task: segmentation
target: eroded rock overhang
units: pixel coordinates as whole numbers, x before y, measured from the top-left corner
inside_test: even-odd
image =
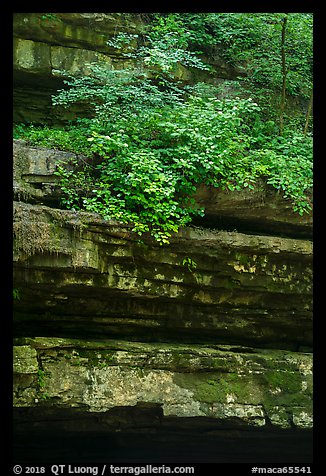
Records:
[[[169,246],[161,247],[150,238],[139,243],[139,236],[131,231],[132,227],[105,221],[95,215],[55,209],[18,202],[14,204],[15,263],[14,268],[15,286],[21,290],[21,299],[16,302],[16,332],[20,335],[33,335],[37,332],[46,335],[98,336],[102,334],[133,339],[236,343],[298,350],[312,345],[312,263],[312,246],[310,241],[267,236],[247,235],[242,233],[192,228],[183,229],[172,238]],[[196,263],[196,269],[190,271],[184,263],[187,256]]]
[[[110,410],[117,407],[133,407],[144,404],[154,405],[161,408],[160,417],[206,417],[215,419],[225,424],[236,423],[256,427],[268,425],[284,428],[310,428],[312,423],[311,397],[312,393],[312,362],[309,354],[275,350],[259,350],[251,348],[217,345],[191,345],[131,342],[111,340],[84,340],[56,338],[26,338],[17,340],[14,349],[15,362],[14,373],[17,386],[14,401],[16,407],[31,407],[54,404],[58,408],[78,408],[93,412],[106,413],[108,426],[110,423]]]
[[[13,96],[14,108],[14,120],[18,122],[30,122],[42,124],[62,123],[75,118],[77,113],[85,112],[85,108],[74,107],[58,111],[52,107],[51,95],[64,86],[63,80],[69,75],[89,74],[89,63],[101,63],[104,67],[116,69],[136,68],[146,75],[150,74],[141,62],[129,58],[124,48],[115,48],[109,45],[109,40],[113,40],[118,32],[135,35],[142,34],[146,21],[141,14],[131,13],[63,13],[48,14],[26,13],[15,13],[13,20],[14,41],[13,46],[14,92]],[[174,74],[176,79],[186,84],[196,81],[207,81],[215,84],[247,74],[243,67],[230,65],[224,60],[218,44],[205,60],[211,65],[215,75],[208,75],[206,71],[194,71],[180,64]],[[136,48],[138,41],[133,41],[131,45]]]

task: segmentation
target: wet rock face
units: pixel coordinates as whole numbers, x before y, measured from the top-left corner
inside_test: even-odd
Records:
[[[118,407],[134,407],[145,404],[161,408],[161,417],[207,417],[225,423],[240,422],[248,426],[261,427],[271,424],[283,428],[310,428],[312,424],[312,366],[311,355],[286,351],[270,350],[266,351],[243,347],[221,346],[198,346],[175,344],[133,343],[113,340],[91,341],[79,341],[74,339],[46,338],[22,339],[23,344],[15,346],[15,406],[20,407],[47,406],[79,408],[92,412],[102,413]],[[26,387],[26,375],[31,376]],[[107,425],[111,423],[109,413]]]

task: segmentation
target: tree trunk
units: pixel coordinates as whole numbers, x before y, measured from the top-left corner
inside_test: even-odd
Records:
[[[287,72],[286,67],[285,44],[285,40],[287,20],[287,16],[286,15],[283,19],[282,28],[281,50],[282,68],[282,91],[280,108],[279,127],[279,134],[283,136],[284,122],[284,115],[286,95],[286,78]]]
[[[313,92],[312,90],[310,97],[309,103],[307,111],[305,124],[304,131],[304,135],[306,135],[308,130],[309,123],[309,119],[311,114],[313,103]]]

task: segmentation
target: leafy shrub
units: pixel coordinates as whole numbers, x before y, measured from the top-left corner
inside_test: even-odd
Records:
[[[300,133],[294,128],[285,128],[282,138],[278,136],[278,127],[272,116],[251,98],[230,97],[218,100],[216,87],[200,84],[185,88],[171,79],[173,68],[178,62],[205,69],[201,61],[196,62],[194,54],[184,53],[196,36],[188,33],[178,14],[160,21],[149,31],[138,49],[127,52],[163,72],[150,79],[141,71],[104,69],[100,64],[88,65],[92,74],[88,76],[70,77],[66,74],[66,86],[52,99],[55,105],[67,107],[75,103],[86,103],[92,112],[92,118],[79,119],[65,128],[34,127],[17,125],[15,134],[39,145],[73,151],[88,156],[91,160],[59,165],[57,170],[64,195],[63,203],[67,208],[82,209],[98,213],[105,218],[133,223],[133,230],[139,234],[149,233],[161,244],[168,244],[171,234],[191,221],[193,216],[205,214],[196,204],[192,196],[200,183],[231,190],[253,189],[256,179],[263,176],[271,186],[282,191],[285,198],[291,200],[295,211],[301,214],[310,210],[311,205],[307,197],[312,185],[312,137]],[[243,19],[243,28],[238,30],[238,36],[227,38],[227,28],[221,28],[230,23],[230,17],[210,17],[203,33],[202,41],[209,36],[209,26],[220,30],[221,38],[236,49],[245,43],[249,52],[261,38],[255,29],[257,18],[250,25]],[[129,40],[139,40],[124,34],[116,37],[111,46],[125,48]],[[245,37],[249,27],[250,35]]]
[[[241,79],[245,82],[271,88],[275,90],[281,90],[282,76],[280,55],[282,20],[287,15],[287,28],[285,46],[285,50],[287,66],[287,92],[292,95],[302,95],[308,97],[312,88],[312,79],[313,37],[312,33],[313,17],[311,13],[205,13],[199,15],[195,13],[175,14],[177,21],[181,22],[183,28],[179,34],[186,35],[189,47],[199,47],[207,51],[221,44],[221,54],[228,63],[234,65],[245,65],[249,77]]]
[[[14,125],[13,136],[14,139],[24,139],[29,143],[37,146],[49,148],[66,151],[73,151],[78,154],[89,154],[89,144],[87,141],[87,136],[90,132],[89,127],[89,121],[85,120],[78,121],[77,124],[63,127],[36,126],[32,124],[18,124]]]

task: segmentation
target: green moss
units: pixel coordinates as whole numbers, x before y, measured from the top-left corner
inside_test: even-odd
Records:
[[[248,403],[253,404],[260,403],[260,397],[261,393],[257,387],[252,377],[239,375],[235,373],[214,373],[210,372],[201,374],[183,374],[175,375],[174,380],[177,385],[188,389],[194,392],[194,397],[201,402],[210,403],[214,403],[218,402],[223,403],[227,403],[229,398],[238,403]]]
[[[37,388],[37,393],[38,397],[41,401],[48,400],[50,397],[48,393],[45,388],[46,386],[46,378],[48,375],[41,369],[38,370],[37,379],[37,384],[36,382]]]
[[[287,407],[297,406],[310,408],[312,400],[312,381],[306,381],[306,387],[304,390],[302,385],[304,380],[302,376],[299,372],[284,372],[276,370],[264,372],[262,385],[264,386],[265,392],[264,398],[266,407],[276,405],[281,405]]]
[[[251,257],[249,255],[245,254],[243,254],[238,252],[235,254],[235,258],[239,263],[240,265],[247,266],[251,263]]]
[[[207,403],[233,403],[242,404],[263,405],[267,408],[278,406],[282,406],[290,408],[294,406],[310,409],[312,397],[312,383],[306,381],[303,391],[303,376],[298,372],[288,372],[273,370],[268,370],[267,372],[248,375],[240,375],[236,373],[221,373],[214,372],[196,374],[178,374],[173,377],[176,384],[193,392],[196,400]]]
[[[288,393],[292,393],[300,391],[302,378],[299,373],[289,372],[284,372],[276,370],[271,370],[264,373],[264,377],[268,385],[273,388],[279,388],[283,391]]]

